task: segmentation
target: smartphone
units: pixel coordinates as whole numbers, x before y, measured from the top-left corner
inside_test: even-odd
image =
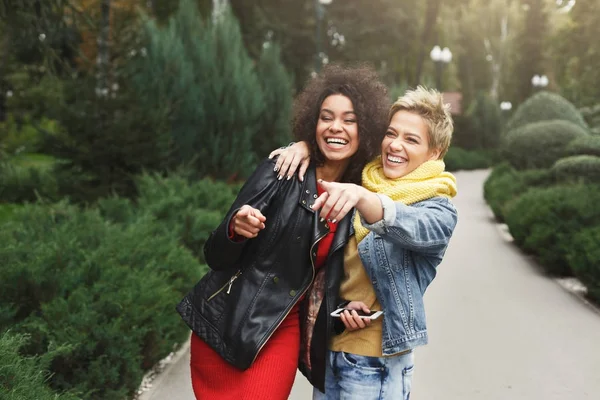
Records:
[[[374,320],[381,316],[383,313],[383,311],[371,311],[368,313],[363,312],[365,311],[359,310],[355,310],[359,316],[361,318]],[[333,317],[339,318],[341,313],[348,309],[342,308],[340,308],[329,314]]]

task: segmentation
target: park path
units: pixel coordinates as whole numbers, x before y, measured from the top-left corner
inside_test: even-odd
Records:
[[[430,336],[430,344],[416,350],[416,366],[411,400],[567,400],[600,399],[600,314],[561,287],[553,280],[543,275],[533,261],[521,252],[501,234],[483,199],[482,189],[487,171],[458,172],[459,196],[454,200],[459,212],[459,223],[437,277],[425,296]],[[194,400],[189,381],[189,360],[185,355],[161,376],[141,400]],[[290,400],[311,400],[311,387],[302,376],[298,375]]]

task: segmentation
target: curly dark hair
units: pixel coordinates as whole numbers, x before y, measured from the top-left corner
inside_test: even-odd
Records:
[[[312,160],[319,166],[323,165],[325,158],[318,147],[315,133],[322,103],[328,96],[339,94],[346,96],[351,100],[357,120],[360,143],[358,151],[351,157],[350,162],[342,178],[342,182],[361,183],[361,173],[364,166],[380,153],[380,146],[387,128],[389,108],[390,104],[386,87],[381,81],[373,68],[365,65],[360,65],[353,67],[346,67],[339,65],[327,65],[318,76],[310,80],[294,102],[293,125],[293,134],[296,140],[306,142],[310,148]]]

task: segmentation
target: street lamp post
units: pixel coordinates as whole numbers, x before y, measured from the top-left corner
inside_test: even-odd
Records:
[[[531,82],[535,89],[542,89],[546,87],[549,83],[549,78],[545,75],[541,75],[541,76],[536,74],[532,77]]]
[[[431,51],[430,54],[432,61],[434,61],[436,69],[436,86],[439,91],[442,91],[442,77],[443,69],[446,65],[452,61],[452,53],[447,46],[442,49],[436,44]]]
[[[321,26],[325,16],[325,5],[331,4],[332,0],[315,0],[316,20],[316,37],[315,39],[316,43],[315,66],[315,72],[318,73],[320,72],[324,57],[325,57],[322,50],[322,32]]]

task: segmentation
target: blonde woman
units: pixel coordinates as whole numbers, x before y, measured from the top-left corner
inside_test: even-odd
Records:
[[[440,93],[420,87],[407,93],[393,104],[389,116],[389,125],[381,146],[381,155],[362,169],[362,185],[319,181],[324,191],[312,207],[319,210],[321,217],[334,221],[341,219],[354,208],[353,230],[344,255],[344,276],[339,289],[340,298],[347,300],[340,318],[345,330],[331,339],[326,359],[324,387],[317,387],[314,392],[314,399],[409,399],[414,365],[413,349],[428,342],[423,295],[435,276],[457,222],[457,212],[450,200],[456,193],[456,180],[445,168],[443,158],[449,147],[453,129],[452,119]],[[291,161],[305,160],[307,155],[301,142],[284,152],[278,160],[283,171]],[[368,311],[383,310],[383,318],[372,320],[360,318],[356,310]]]

